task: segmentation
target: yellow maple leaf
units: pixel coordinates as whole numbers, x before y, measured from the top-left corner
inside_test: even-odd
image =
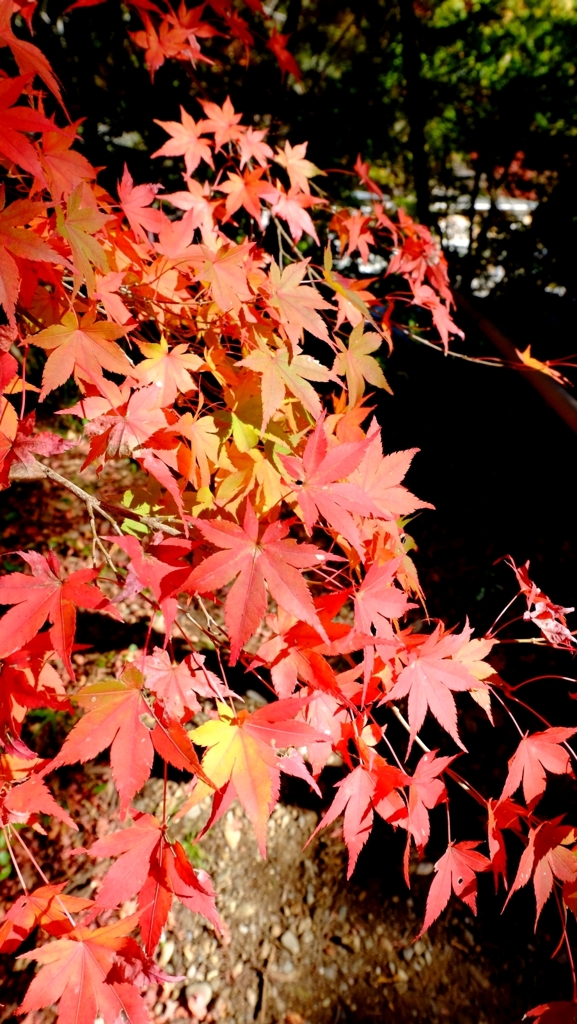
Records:
[[[349,337],[348,348],[337,338],[337,344],[340,350],[336,356],[332,371],[340,376],[346,376],[349,398],[349,407],[355,407],[363,395],[365,388],[365,381],[373,386],[392,392],[378,363],[371,353],[377,351],[381,346],[382,340],[376,332],[363,333],[363,322],[353,329]]]
[[[528,345],[526,349],[522,352],[515,349],[517,355],[524,365],[530,369],[538,371],[553,378],[556,382],[562,385],[570,385],[571,382],[565,377],[548,362],[542,362],[531,355],[531,345]]]
[[[203,768],[217,789],[221,789],[230,781],[233,785],[239,800],[254,827],[260,849],[264,853],[266,842],[266,823],[273,803],[276,799],[278,786],[278,770],[274,750],[250,734],[246,726],[250,724],[250,714],[241,710],[237,717],[228,706],[217,702],[219,718],[205,723],[195,730],[191,737],[194,743],[207,748],[203,758]]]

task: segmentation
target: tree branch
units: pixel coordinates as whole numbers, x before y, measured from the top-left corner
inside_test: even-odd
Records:
[[[153,530],[159,530],[171,536],[182,536],[182,531],[171,526],[159,518],[137,513],[105,501],[101,501],[48,466],[36,460],[37,464],[44,476],[58,484],[75,495],[85,504],[92,522],[96,512],[109,522],[116,534],[122,536],[122,531],[113,513],[117,516],[139,522]]]

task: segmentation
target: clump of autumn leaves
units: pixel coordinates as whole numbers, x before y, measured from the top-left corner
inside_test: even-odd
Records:
[[[388,386],[376,353],[389,345],[395,300],[428,309],[444,348],[455,333],[446,263],[430,232],[399,210],[394,220],[361,158],[354,168],[370,201],[370,212],[334,206],[314,183],[322,173],[306,156],[306,143],[273,148],[265,130],[247,126],[231,103],[191,102],[178,121],[159,121],[169,138],[153,156],[183,159],[183,190],[168,194],[158,184],[135,184],[126,168],[115,198],[98,186],[95,171],[75,146],[76,126],[45,114],[43,87],[63,103],[58,85],[42,52],[14,34],[10,22],[19,5],[0,0],[0,45],[9,47],[20,73],[0,79],[0,154],[6,174],[0,223],[0,299],[6,319],[0,331],[0,488],[10,487],[10,476],[79,444],[87,451],[84,466],[132,458],[150,478],[146,494],[127,494],[106,505],[77,487],[94,525],[93,562],[67,576],[55,553],[20,552],[27,569],[0,578],[0,603],[8,607],[0,621],[0,758],[2,827],[13,859],[31,854],[16,825],[44,834],[43,816],[55,816],[75,830],[75,822],[49,791],[48,775],[61,766],[89,760],[109,749],[121,820],[86,852],[115,859],[93,901],[69,896],[49,878],[19,898],[0,924],[0,950],[11,952],[38,926],[50,939],[25,956],[42,965],[20,1009],[24,1013],[58,1002],[61,1023],[149,1019],[140,989],[165,978],[152,959],[174,897],[221,928],[211,881],[167,835],[169,821],[137,812],[131,804],[150,776],[154,754],[191,777],[190,794],[175,819],[210,795],[213,807],[205,831],[238,799],[251,820],[264,855],[267,820],[278,797],[281,772],[306,780],[313,789],[332,752],[340,754],[347,770],[317,831],[342,815],[350,875],[377,815],[407,834],[405,873],[412,845],[421,858],[430,837],[429,811],[450,799],[445,780],[467,786],[452,762],[464,748],[454,695],[467,693],[492,720],[492,694],[505,704],[515,699],[486,659],[497,639],[433,626],[416,632],[404,616],[423,599],[404,526],[408,515],[429,507],[401,484],[416,450],[386,454],[364,391]],[[569,910],[577,908],[577,834],[563,819],[541,820],[535,811],[551,775],[571,774],[573,728],[548,725],[522,732],[500,796],[475,795],[487,813],[487,857],[475,841],[451,840],[434,870],[422,931],[430,927],[454,893],[475,911],[478,873],[490,870],[508,886],[504,830],[515,832],[522,857],[508,896],[534,878],[538,915],[554,889]],[[77,607],[119,617],[118,606],[98,585],[113,580],[119,599],[141,593],[164,620],[165,644],[138,652],[120,678],[76,688],[72,661]],[[219,31],[253,44],[229,0],[218,0],[206,22],[203,7],[174,10],[133,3],[144,27],[132,35],[153,73],[165,59],[202,60],[200,41]],[[224,618],[207,620],[207,633],[226,661],[264,679],[277,699],[251,714],[195,647],[177,664],[170,639],[187,636],[180,611],[205,595],[224,605]],[[359,281],[334,270],[330,243],[319,266],[297,248],[303,237],[319,245],[315,209],[343,266],[356,252],[366,264],[377,249],[390,250],[387,273],[405,281],[405,290],[380,300],[370,289],[376,278]],[[41,760],[22,736],[28,710],[38,708],[71,711],[83,711],[54,760]],[[546,643],[570,649],[575,643],[564,614],[512,563],[528,613]],[[77,419],[76,440],[64,438],[57,425],[38,431],[32,410],[73,378],[79,399],[61,412]],[[430,712],[458,751],[442,755],[427,748],[419,733]],[[408,749],[396,752],[385,738],[386,716],[394,713],[408,731]],[[575,1002],[532,1010],[542,1022],[574,1020]],[[136,913],[98,927],[96,919],[137,898]],[[270,40],[284,70],[295,72],[278,32]],[[208,720],[194,728],[194,715],[209,708]],[[409,768],[415,743],[422,756]]]

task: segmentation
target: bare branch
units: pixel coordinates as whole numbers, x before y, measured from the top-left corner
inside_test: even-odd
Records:
[[[168,524],[162,519],[141,514],[98,499],[51,468],[37,460],[37,464],[44,476],[58,484],[75,495],[85,504],[92,523],[95,511],[109,522],[116,534],[122,536],[122,531],[113,513],[120,518],[126,518],[139,522],[153,530],[159,530],[171,536],[182,536],[182,531]]]

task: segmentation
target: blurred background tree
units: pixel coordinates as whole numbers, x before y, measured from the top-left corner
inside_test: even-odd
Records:
[[[215,64],[198,63],[196,69],[168,60],[155,76],[160,89],[151,89],[143,52],[128,35],[141,27],[137,13],[114,0],[64,14],[64,0],[41,0],[34,26],[63,83],[72,117],[87,116],[83,127],[87,157],[105,168],[103,183],[112,190],[130,151],[130,168],[138,180],[150,179],[150,155],[165,138],[152,119],[176,117],[181,102],[196,116],[194,96],[231,96],[234,105],[257,124],[278,128],[294,142],[309,139],[309,157],[321,167],[336,169],[327,190],[344,196],[356,183],[341,172],[351,169],[359,152],[371,162],[373,176],[393,200],[435,227],[444,240],[457,287],[495,302],[504,294],[521,309],[528,294],[554,309],[561,294],[575,299],[574,253],[577,240],[577,193],[575,187],[577,132],[577,13],[574,0],[357,0],[352,5],[338,0],[271,0],[265,6],[270,28],[286,34],[301,71],[301,82],[288,73],[283,81],[273,53],[265,47],[262,26],[240,2],[239,7],[257,38],[249,53],[237,39],[223,52],[221,39],[203,40],[203,50],[215,57]],[[178,168],[154,166],[168,185],[178,179]]]

